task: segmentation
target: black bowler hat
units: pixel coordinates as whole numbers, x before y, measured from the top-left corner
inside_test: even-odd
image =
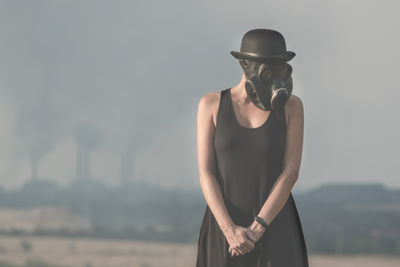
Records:
[[[277,31],[270,29],[254,29],[249,31],[243,36],[241,45],[240,52],[235,51],[231,51],[231,53],[235,58],[240,59],[245,59],[262,62],[286,62],[292,59],[296,55],[294,52],[286,50],[286,45],[285,40],[282,34]]]

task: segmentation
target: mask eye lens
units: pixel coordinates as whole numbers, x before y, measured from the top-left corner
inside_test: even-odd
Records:
[[[270,70],[265,69],[261,74],[261,77],[263,81],[267,81],[271,79],[272,79],[273,75],[273,72]]]
[[[281,68],[280,74],[282,78],[288,78],[291,74],[292,72],[292,68],[289,64],[285,64],[282,69]]]

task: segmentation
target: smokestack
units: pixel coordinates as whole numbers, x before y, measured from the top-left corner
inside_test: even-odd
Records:
[[[39,177],[39,164],[44,155],[49,151],[50,151],[50,148],[47,148],[45,143],[41,144],[37,144],[33,145],[30,149],[30,153],[31,173],[31,179],[33,180],[37,180]]]
[[[75,134],[77,151],[76,158],[76,174],[78,180],[87,180],[91,179],[90,166],[90,153],[96,148],[100,141],[100,135],[97,129],[87,124],[82,123],[78,125],[75,129]]]

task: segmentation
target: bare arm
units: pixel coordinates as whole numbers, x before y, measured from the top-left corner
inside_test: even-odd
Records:
[[[216,177],[217,167],[215,155],[215,150],[213,140],[215,131],[215,127],[213,121],[213,109],[219,100],[215,93],[208,93],[200,99],[198,107],[197,124],[197,146],[198,166],[201,186],[205,199],[219,226],[227,240],[230,246],[236,249],[240,252],[244,253],[254,248],[254,242],[245,235],[246,228],[235,225],[230,216],[225,205],[224,199],[222,194],[221,189]]]
[[[304,120],[304,114],[303,105],[301,99],[293,95],[290,99],[291,101],[287,103],[288,122],[286,136],[286,145],[283,163],[283,170],[282,172],[275,182],[267,199],[261,209],[258,215],[269,225],[281,210],[286,202],[295,183],[298,177],[301,163],[302,150],[303,144]]]
[[[286,202],[295,183],[298,177],[301,162],[302,148],[303,144],[304,114],[302,101],[296,96],[292,95],[285,108],[288,118],[286,138],[286,145],[282,172],[275,182],[267,199],[263,205],[258,215],[260,217],[269,225],[281,210]],[[247,228],[247,235],[253,240],[257,240],[261,238],[265,230],[257,221],[255,221]]]
[[[218,101],[213,97],[212,93],[208,93],[200,99],[198,107],[197,122],[197,147],[198,167],[201,187],[206,201],[221,229],[224,230],[233,225],[233,222],[226,208],[221,191],[220,186],[215,176],[216,174],[216,161],[214,153],[213,139],[215,131],[215,127],[212,119],[213,115],[212,108],[213,102]]]

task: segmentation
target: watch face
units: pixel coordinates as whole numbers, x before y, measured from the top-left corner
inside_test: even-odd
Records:
[[[246,92],[250,100],[261,110],[269,110],[282,108],[286,103],[292,92],[293,85],[292,78],[292,66],[286,62],[280,63],[264,63],[246,60],[240,60],[240,65],[242,66],[246,79],[246,85],[245,83]]]

